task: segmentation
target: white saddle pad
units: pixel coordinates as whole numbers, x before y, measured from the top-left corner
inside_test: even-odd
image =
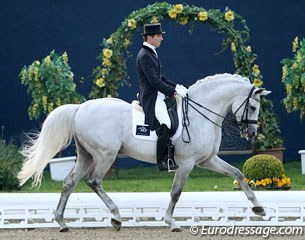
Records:
[[[150,131],[148,127],[148,125],[144,124],[144,122],[145,116],[142,108],[139,104],[139,102],[135,100],[136,101],[133,101],[131,105],[132,107],[132,133],[135,138],[150,141],[157,141],[157,136],[155,131]],[[175,133],[171,139],[174,140],[178,138],[181,134],[182,130],[182,123],[181,125],[182,119],[182,107],[181,103],[180,98],[176,97],[177,104],[177,108],[179,123],[178,127]]]

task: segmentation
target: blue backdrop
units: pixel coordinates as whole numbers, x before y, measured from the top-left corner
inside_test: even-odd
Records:
[[[99,44],[120,26],[121,22],[134,10],[142,8],[155,1],[135,0],[131,1],[121,0],[86,1],[76,0],[71,1],[47,0],[42,1],[34,0],[20,0],[10,1],[0,0],[0,18],[1,22],[0,41],[0,80],[1,84],[0,95],[0,123],[2,127],[2,137],[8,139],[12,137],[20,142],[22,134],[40,126],[40,122],[28,120],[27,110],[30,100],[25,88],[21,84],[18,75],[23,65],[29,65],[32,61],[44,58],[53,49],[61,53],[67,50],[70,65],[74,73],[77,84],[77,91],[87,97],[92,87],[92,69],[100,63],[95,59],[101,49]],[[285,160],[299,159],[298,150],[305,148],[305,124],[301,122],[297,113],[287,114],[281,101],[285,96],[285,90],[281,82],[281,68],[280,59],[292,56],[291,43],[295,36],[303,37],[305,33],[304,25],[305,21],[305,1],[299,0],[267,0],[263,1],[243,0],[219,1],[209,0],[203,1],[185,0],[188,4],[201,6],[207,9],[217,8],[223,11],[227,6],[245,18],[250,29],[251,37],[249,44],[258,56],[257,62],[264,77],[264,86],[273,92],[269,97],[274,101],[275,111],[281,120],[282,135],[285,140]],[[188,34],[188,26],[182,26],[172,22],[163,22],[163,27],[166,32],[162,46],[158,51],[161,57],[165,75],[177,82],[189,85],[193,83],[198,79],[217,73],[227,72],[234,73],[234,68],[230,49],[217,55],[221,48],[221,44],[224,37],[210,30],[206,25],[196,24],[193,34]],[[137,91],[137,80],[135,68],[135,56],[128,59],[128,73],[130,77],[131,88],[125,87],[120,90],[120,97],[128,102],[134,99]],[[136,55],[142,41],[139,31],[133,38],[133,44],[129,51]],[[85,77],[87,81],[80,83],[81,77]],[[180,1],[167,1],[174,4]]]

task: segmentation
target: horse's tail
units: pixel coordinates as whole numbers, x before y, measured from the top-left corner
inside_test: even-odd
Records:
[[[32,134],[35,136],[27,136],[29,137],[28,141],[21,151],[21,154],[25,156],[26,158],[21,170],[18,174],[18,178],[21,187],[30,177],[34,176],[32,185],[39,188],[41,183],[42,178],[44,169],[53,157],[61,150],[67,147],[70,143],[72,139],[73,135],[72,127],[73,123],[73,119],[80,105],[68,104],[69,105],[64,105],[57,108],[48,115],[42,126],[41,132],[37,134]]]

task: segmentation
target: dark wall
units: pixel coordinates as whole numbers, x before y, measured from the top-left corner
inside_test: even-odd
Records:
[[[18,75],[23,65],[27,65],[46,56],[53,49],[61,53],[67,50],[70,64],[74,73],[77,84],[77,91],[86,96],[90,93],[92,79],[90,76],[93,68],[99,64],[96,57],[101,49],[99,44],[120,26],[121,22],[133,11],[156,1],[97,0],[85,1],[76,0],[72,1],[46,0],[42,1],[30,0],[0,1],[0,19],[1,23],[0,40],[0,80],[1,84],[0,95],[0,123],[2,127],[2,136],[8,139],[12,137],[20,141],[22,133],[39,127],[38,121],[28,121],[27,108],[30,102],[25,89],[20,83]],[[264,1],[242,0],[235,0],[227,1],[223,0],[191,1],[186,0],[187,3],[202,6],[206,8],[218,8],[223,11],[227,6],[244,17],[251,32],[251,39],[249,43],[254,51],[258,56],[257,62],[264,77],[264,86],[274,93],[270,96],[274,103],[276,113],[280,116],[282,134],[285,139],[285,159],[299,159],[297,151],[304,148],[305,132],[305,124],[300,122],[298,114],[294,113],[287,114],[281,101],[285,96],[285,91],[281,81],[281,68],[280,59],[291,56],[291,43],[295,36],[303,37],[305,33],[304,25],[305,21],[305,1],[299,0],[268,0]],[[197,24],[192,35],[188,34],[188,26],[182,26],[172,22],[163,22],[163,27],[166,33],[162,46],[158,51],[161,57],[165,74],[172,79],[186,85],[190,85],[200,78],[217,73],[226,72],[235,72],[230,49],[218,55],[214,55],[221,50],[221,43],[224,37],[212,31],[205,25]],[[132,88],[123,87],[120,91],[120,98],[131,102],[137,91],[137,82],[135,68],[135,60],[133,56],[128,61],[128,71]],[[133,37],[134,45],[129,49],[135,56],[142,41],[140,32]],[[87,81],[79,83],[80,77],[86,77]],[[177,1],[168,1],[172,3],[181,3]]]

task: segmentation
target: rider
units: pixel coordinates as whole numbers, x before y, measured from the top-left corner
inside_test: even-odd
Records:
[[[148,24],[144,25],[144,34],[143,32],[144,43],[137,56],[136,63],[139,81],[139,100],[145,114],[145,123],[149,125],[151,130],[156,130],[158,138],[157,143],[157,151],[156,151],[158,167],[160,171],[172,170],[171,171],[176,170],[179,166],[175,165],[174,161],[169,161],[169,159],[174,159],[174,148],[171,142],[169,132],[171,128],[171,122],[167,112],[167,108],[164,99],[167,97],[172,97],[177,94],[182,97],[186,97],[187,90],[184,86],[174,83],[162,75],[160,61],[156,50],[160,45],[163,38],[164,31],[163,33],[160,22],[153,24]]]

